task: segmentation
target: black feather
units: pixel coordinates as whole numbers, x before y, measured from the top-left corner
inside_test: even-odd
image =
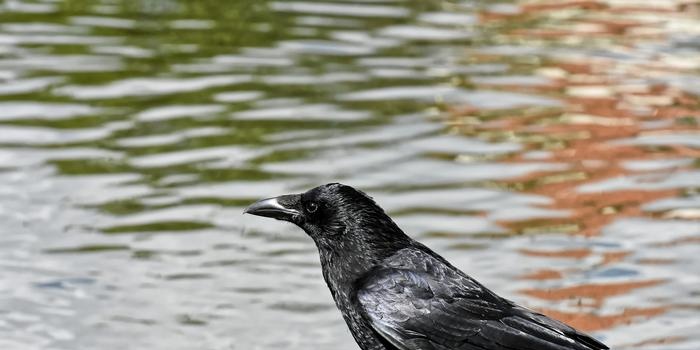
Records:
[[[284,210],[294,210],[300,213],[290,220],[305,230],[313,239],[319,250],[324,278],[338,307],[360,348],[364,350],[606,350],[607,346],[591,337],[563,323],[517,305],[493,293],[430,249],[408,237],[369,196],[348,186],[336,183],[318,187],[298,196],[297,202]],[[319,210],[304,212],[311,202]]]

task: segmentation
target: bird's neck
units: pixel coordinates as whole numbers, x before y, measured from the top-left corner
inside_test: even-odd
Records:
[[[389,349],[375,337],[370,324],[362,317],[362,313],[354,297],[358,286],[358,280],[362,278],[370,271],[383,263],[385,259],[393,255],[398,251],[415,243],[411,238],[404,234],[389,217],[381,218],[370,222],[359,220],[345,227],[345,232],[327,240],[314,239],[318,248],[322,267],[323,276],[336,304],[357,342],[363,350],[384,350]]]
[[[362,227],[366,230],[361,234],[346,234],[331,242],[317,242],[324,278],[337,302],[337,297],[345,295],[350,296],[357,280],[379,265],[388,257],[394,255],[397,251],[415,243],[412,239],[403,233],[393,222],[389,221],[380,225],[374,225],[372,231],[367,231],[367,226]],[[360,228],[348,227],[352,230]]]

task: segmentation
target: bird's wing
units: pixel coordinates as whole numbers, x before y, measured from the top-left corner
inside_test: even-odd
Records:
[[[605,345],[561,323],[545,316],[517,306],[495,295],[468,277],[460,276],[463,280],[445,280],[425,271],[419,271],[396,268],[385,268],[375,271],[360,282],[356,300],[365,317],[375,331],[399,350],[597,350],[608,349]]]

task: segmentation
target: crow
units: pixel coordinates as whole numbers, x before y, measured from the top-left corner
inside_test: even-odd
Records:
[[[363,350],[603,350],[608,346],[595,339],[563,323],[518,305],[497,295],[451,264],[445,259],[425,246],[406,235],[382,209],[368,195],[347,185],[333,183],[320,186],[301,194],[293,194],[260,200],[246,208],[244,213],[287,221],[296,224],[310,236],[318,248],[323,276],[335,302],[359,347]]]

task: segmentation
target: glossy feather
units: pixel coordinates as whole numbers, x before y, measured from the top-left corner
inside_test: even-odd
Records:
[[[335,183],[320,186],[301,194],[288,195],[262,200],[245,209],[247,213],[289,221],[302,228],[314,241],[319,251],[323,275],[335,302],[356,341],[362,350],[606,350],[604,344],[560,322],[519,306],[498,296],[452,265],[436,253],[406,235],[396,224],[369,196],[349,186]]]
[[[586,335],[562,323],[519,306],[496,295],[422,246],[417,245],[399,251],[367,274],[357,286],[356,301],[374,330],[397,349],[404,350],[491,349],[538,350],[597,350],[608,349],[605,345]]]

